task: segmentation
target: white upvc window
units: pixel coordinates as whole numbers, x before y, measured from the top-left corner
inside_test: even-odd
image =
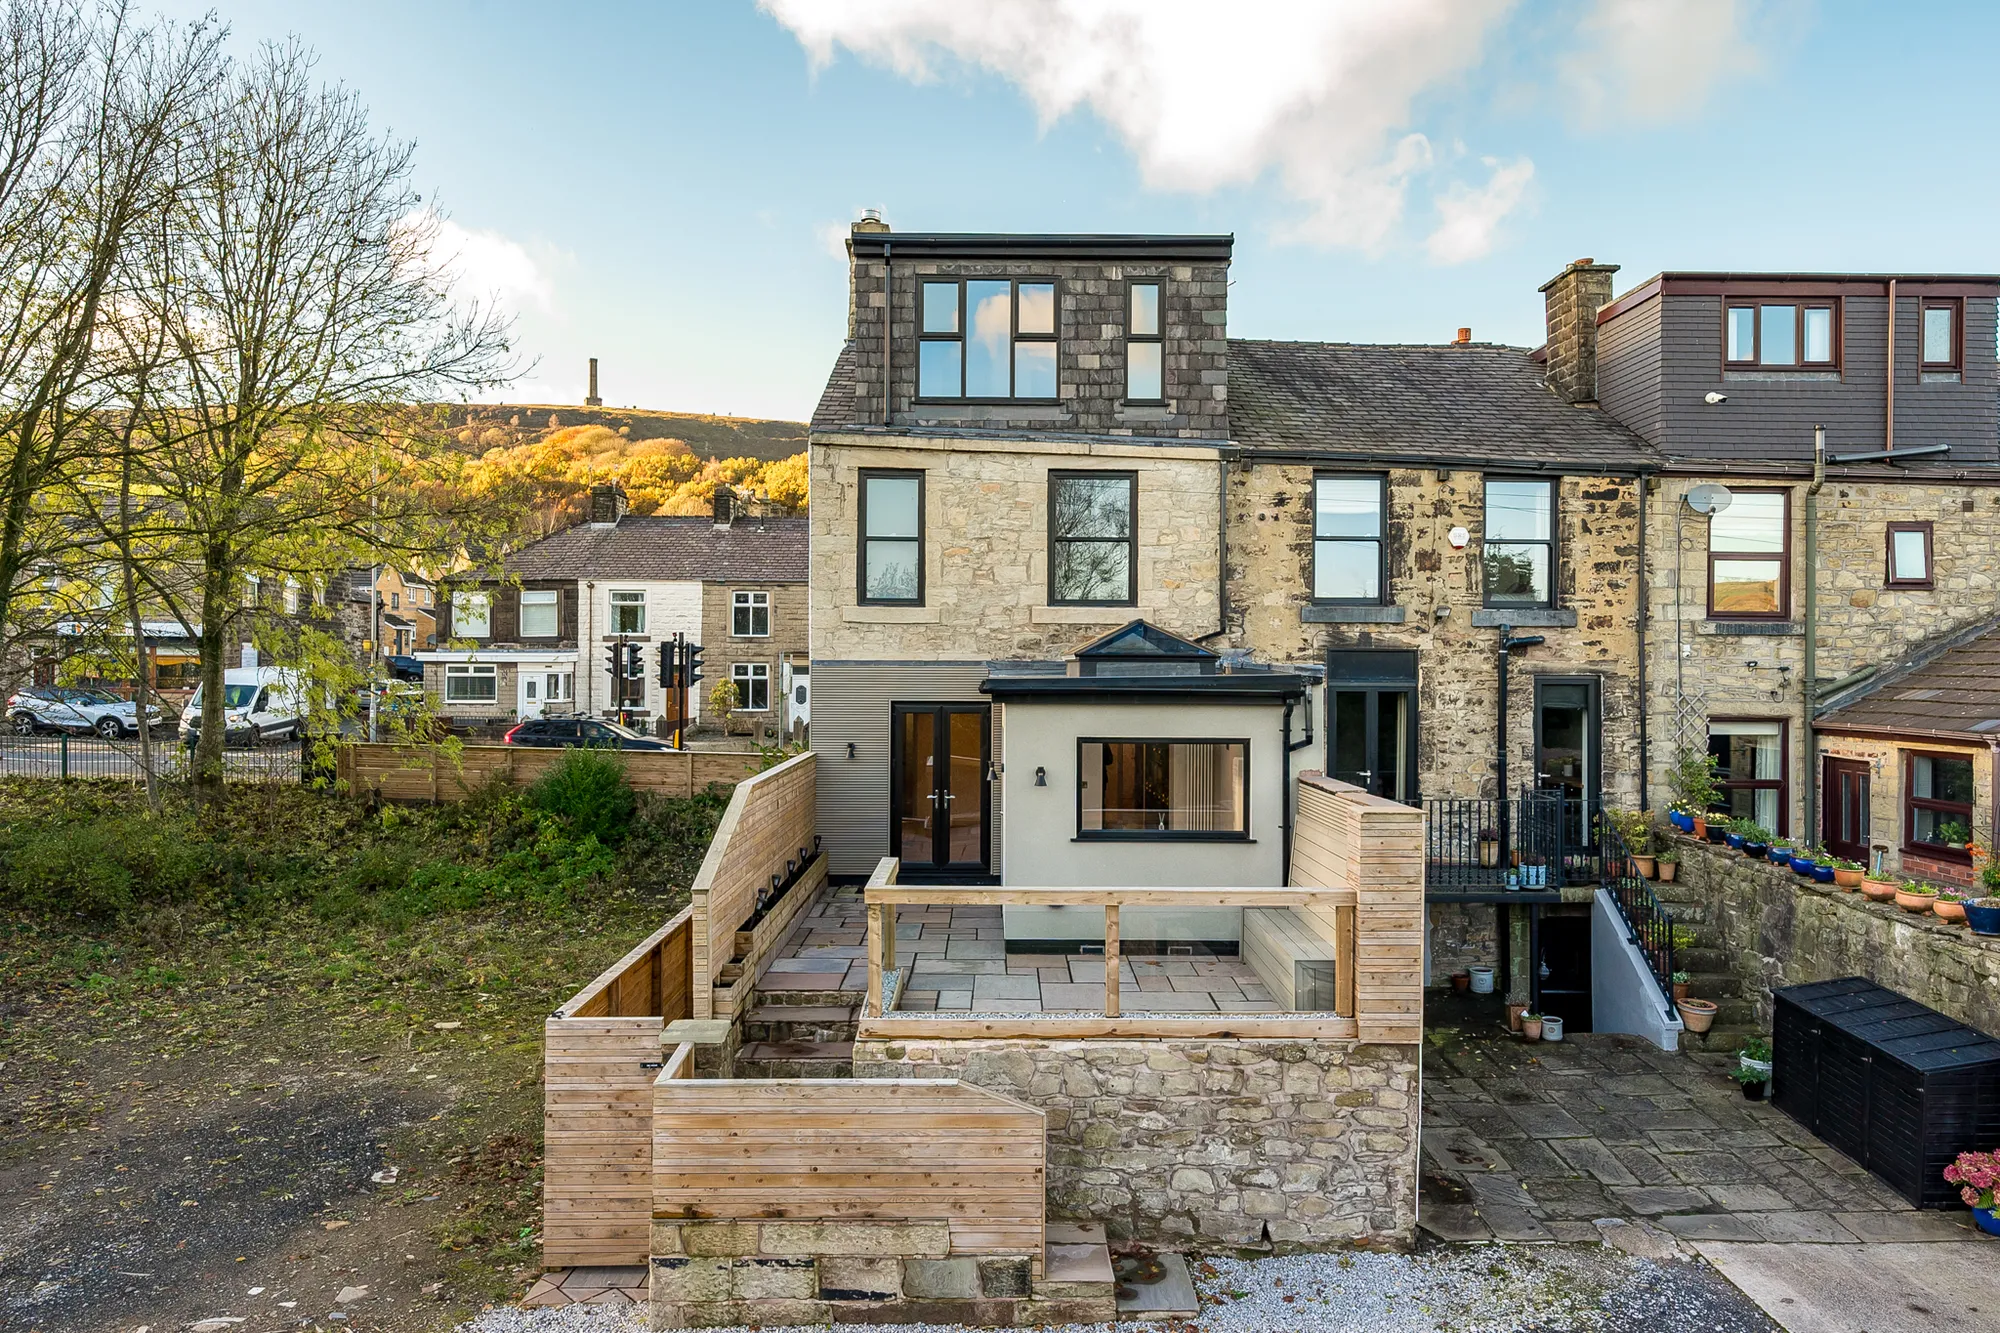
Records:
[[[523,673],[524,696],[528,702],[544,704],[567,702],[573,698],[573,675],[567,672],[545,671]]]
[[[260,605],[261,597],[261,576],[249,573],[246,577],[244,596],[244,607],[249,608],[255,608]]]
[[[490,638],[491,599],[489,594],[481,592],[462,592],[454,595],[451,608],[453,636],[464,638]]]
[[[614,634],[646,634],[646,594],[640,590],[613,590],[609,592],[610,610],[610,632]]]
[[[770,594],[765,591],[735,591],[732,595],[732,622],[731,633],[733,637],[768,637],[770,633]]]
[[[300,612],[301,600],[301,586],[296,579],[286,578],[283,590],[283,610],[288,615],[296,615]]]
[[[521,638],[552,638],[557,636],[559,629],[559,591],[524,589],[519,594],[519,634]]]
[[[493,703],[498,699],[497,666],[488,664],[467,663],[446,665],[445,696],[446,702]]]
[[[757,712],[768,711],[770,707],[769,683],[769,666],[764,663],[735,663],[731,669],[731,677],[736,688],[739,711]]]

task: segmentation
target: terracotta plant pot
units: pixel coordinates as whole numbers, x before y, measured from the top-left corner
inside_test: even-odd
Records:
[[[1865,879],[1860,889],[1864,896],[1872,901],[1887,902],[1898,897],[1897,887],[1893,882]]]
[[[1704,816],[1697,815],[1693,817],[1691,831],[1696,838],[1707,839],[1707,822]]]
[[[1834,883],[1842,889],[1852,891],[1861,884],[1865,871],[1858,869],[1836,868],[1834,872]]]
[[[1509,1027],[1512,1032],[1519,1033],[1522,1028],[1522,1017],[1528,1008],[1527,1003],[1509,1003],[1506,1007]]]
[[[1717,1011],[1715,1003],[1698,999],[1681,999],[1676,1002],[1686,1030],[1698,1034],[1707,1032],[1714,1021]]]
[[[1675,881],[1678,869],[1678,862],[1668,861],[1659,861],[1658,866],[1658,880],[1663,883],[1670,883]]]
[[[1677,1004],[1687,997],[1690,983],[1682,982],[1672,982],[1672,998]]]
[[[1479,865],[1483,868],[1497,868],[1500,857],[1500,843],[1496,840],[1481,839],[1478,844]]]
[[[1470,987],[1470,972],[1458,972],[1451,975],[1452,988],[1455,994],[1466,994]]]
[[[1909,893],[1898,888],[1894,894],[1894,900],[1899,907],[1911,913],[1926,913],[1932,910],[1936,901],[1935,893]]]
[[[1655,856],[1649,855],[1635,855],[1631,859],[1638,874],[1643,878],[1650,880],[1655,878],[1657,872]]]
[[[1955,924],[1964,922],[1966,916],[1964,901],[1948,901],[1938,898],[1933,905],[1934,913],[1942,919]]]
[[[1520,1030],[1521,1034],[1526,1041],[1538,1042],[1542,1039],[1543,1023],[1541,1017],[1528,1018],[1524,1016],[1521,1023]]]

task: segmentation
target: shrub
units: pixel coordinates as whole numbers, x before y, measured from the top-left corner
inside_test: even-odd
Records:
[[[7,869],[8,897],[26,908],[55,915],[79,915],[91,918],[113,916],[131,907],[135,897],[135,877],[122,858],[123,848],[111,829],[96,824],[72,824],[32,830],[9,850]]]
[[[623,760],[615,751],[593,748],[567,748],[558,763],[534,782],[527,790],[527,804],[532,808],[560,819],[575,837],[595,837],[604,847],[616,846],[624,837],[636,806],[635,795],[627,781]]]

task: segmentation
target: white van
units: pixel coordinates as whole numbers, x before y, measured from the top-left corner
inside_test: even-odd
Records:
[[[267,740],[299,737],[304,724],[304,709],[296,673],[282,668],[248,667],[224,671],[224,744],[245,744],[253,746]],[[181,716],[179,737],[190,746],[196,743],[202,711],[203,687],[198,686]]]

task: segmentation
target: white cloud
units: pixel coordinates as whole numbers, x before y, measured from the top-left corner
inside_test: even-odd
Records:
[[[427,246],[426,262],[462,295],[473,299],[494,301],[511,310],[531,306],[545,314],[554,312],[553,285],[546,271],[526,247],[496,231],[470,229],[424,210],[417,210],[402,219],[412,234]]]
[[[935,81],[967,68],[992,73],[1020,88],[1046,126],[1079,109],[1095,115],[1126,144],[1149,188],[1204,193],[1273,177],[1299,209],[1280,234],[1303,242],[1379,250],[1400,239],[1412,191],[1429,189],[1440,221],[1425,246],[1437,262],[1462,262],[1488,252],[1507,213],[1520,205],[1535,168],[1526,157],[1512,157],[1481,185],[1444,178],[1430,138],[1416,125],[1420,98],[1452,96],[1485,61],[1489,40],[1516,0],[1106,0],[758,0],[761,7],[794,34],[817,67],[830,63],[841,48],[914,82]],[[1655,118],[1699,104],[1718,81],[1752,66],[1746,14],[1759,0],[1573,0],[1557,28],[1581,33],[1584,49],[1548,59],[1592,118],[1611,108]]]
[[[1564,76],[1577,95],[1580,117],[1586,124],[1608,119],[1657,123],[1700,111],[1719,82],[1757,70],[1760,59],[1752,29],[1763,10],[1756,0],[1598,0],[1578,27],[1585,44],[1564,61]]]
[[[1485,159],[1492,171],[1487,183],[1479,188],[1459,183],[1443,191],[1434,203],[1440,222],[1426,240],[1426,250],[1438,263],[1456,264],[1480,257],[1491,251],[1498,224],[1518,206],[1534,175],[1534,164],[1526,159],[1505,164]]]

